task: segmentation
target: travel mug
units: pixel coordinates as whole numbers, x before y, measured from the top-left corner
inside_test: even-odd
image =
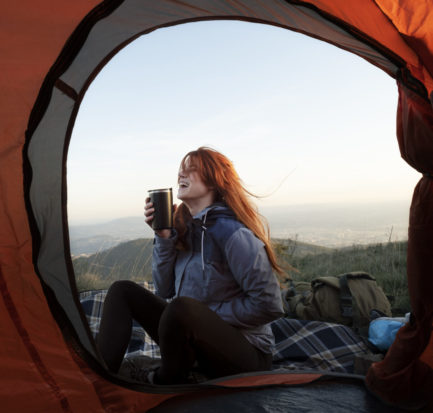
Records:
[[[173,228],[173,201],[172,188],[166,188],[164,189],[157,189],[148,191],[150,199],[153,204],[154,210],[154,218],[151,225],[154,230],[169,229]]]

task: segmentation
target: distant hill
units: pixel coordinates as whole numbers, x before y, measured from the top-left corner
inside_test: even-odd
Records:
[[[386,202],[371,203],[313,204],[282,206],[263,207],[262,214],[268,219],[272,237],[277,238],[293,238],[297,235],[300,240],[312,244],[338,248],[357,244],[368,244],[407,240],[407,233],[409,213],[409,201],[392,201]]]
[[[142,238],[153,238],[153,233],[149,226],[144,221],[144,217],[125,217],[98,224],[86,225],[70,225],[69,232],[71,247],[71,252],[74,257],[81,254],[93,254],[110,248],[126,241]]]
[[[406,240],[409,211],[409,202],[395,201],[393,202],[338,204],[317,204],[278,206],[265,206],[259,209],[267,219],[271,230],[271,237],[280,239],[296,239],[310,244],[337,247],[350,246],[354,244],[367,244]],[[126,241],[141,238],[153,238],[153,234],[149,226],[145,224],[143,217],[126,217],[99,224],[87,225],[69,225],[72,256],[97,253]]]

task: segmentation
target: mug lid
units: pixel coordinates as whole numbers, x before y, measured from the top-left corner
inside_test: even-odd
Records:
[[[148,193],[159,192],[172,192],[172,188],[161,188],[163,189],[158,189],[148,190]]]

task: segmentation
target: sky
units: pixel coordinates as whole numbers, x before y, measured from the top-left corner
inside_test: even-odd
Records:
[[[175,196],[179,162],[186,153],[201,146],[210,146],[222,152],[232,160],[246,187],[260,197],[256,202],[258,207],[329,203],[365,203],[410,199],[420,175],[401,159],[396,138],[397,86],[393,78],[361,58],[318,40],[280,28],[260,24],[230,21],[192,23],[161,29],[139,38],[118,53],[104,68],[89,87],[78,114],[69,148],[67,165],[68,199],[68,215],[70,224],[87,223],[143,214],[143,205],[149,189],[173,187]]]

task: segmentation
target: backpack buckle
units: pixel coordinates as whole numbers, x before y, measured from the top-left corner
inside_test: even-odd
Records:
[[[352,296],[348,296],[344,295],[346,296],[340,296],[340,305],[341,313],[343,317],[348,317],[352,318],[353,316]]]

